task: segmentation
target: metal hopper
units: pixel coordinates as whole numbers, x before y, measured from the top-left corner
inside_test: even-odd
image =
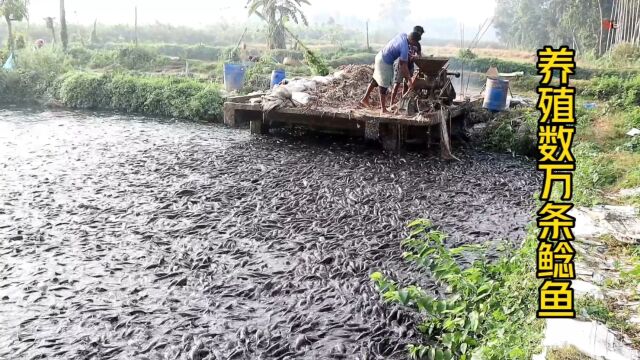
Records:
[[[416,65],[424,75],[429,76],[437,76],[443,68],[449,62],[449,58],[443,57],[419,57],[414,60]]]

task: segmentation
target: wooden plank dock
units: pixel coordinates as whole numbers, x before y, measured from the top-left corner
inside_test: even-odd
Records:
[[[413,142],[423,140],[429,147],[432,142],[431,129],[435,126],[439,126],[444,119],[448,120],[449,137],[453,129],[463,127],[465,115],[472,103],[468,101],[458,102],[448,109],[450,116],[445,112],[435,111],[419,118],[392,114],[381,117],[378,111],[373,109],[358,109],[354,110],[334,109],[321,109],[306,107],[287,107],[268,112],[264,112],[261,104],[250,103],[251,99],[262,95],[230,97],[224,104],[224,123],[231,127],[240,127],[249,125],[252,134],[267,134],[271,128],[289,128],[299,126],[310,130],[331,133],[335,133],[381,141],[386,150],[401,150],[408,141]],[[433,133],[439,134],[439,130]]]

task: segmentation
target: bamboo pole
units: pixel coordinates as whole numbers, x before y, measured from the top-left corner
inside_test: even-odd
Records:
[[[624,15],[626,0],[621,0],[617,17],[619,22],[618,28],[616,32],[617,36],[616,37],[616,43],[619,43],[623,41],[622,36],[624,32]]]
[[[627,42],[628,40],[629,23],[629,19],[630,9],[629,11],[630,4],[630,0],[625,0],[624,14],[623,15],[624,21],[624,25],[622,39],[623,42]]]
[[[624,31],[624,10],[625,0],[620,0],[620,3],[618,7],[617,22],[618,27],[616,30],[616,43],[620,43],[621,42],[621,38]]]
[[[629,4],[629,0],[625,0],[624,2],[623,15],[622,13],[623,23],[623,29],[621,37],[621,42],[626,42],[627,37],[628,25]]]
[[[614,21],[615,25],[615,29],[614,27],[612,37],[611,44],[611,49],[614,45],[618,37],[618,28],[619,26],[618,19],[622,0],[616,0],[615,5],[616,3],[615,10],[615,11],[612,17],[612,21]]]
[[[635,0],[629,0],[629,14],[627,14],[627,23],[626,40],[629,44],[633,43],[633,20],[635,16],[636,10],[635,8],[636,2]]]
[[[624,42],[625,21],[624,17],[625,15],[627,1],[626,0],[622,0],[621,3],[619,15],[619,29],[617,39],[617,43]]]
[[[623,26],[621,34],[621,42],[626,42],[627,36],[626,34],[628,29],[628,19],[629,9],[628,11],[629,4],[629,0],[624,0],[624,4],[622,16],[623,22]]]
[[[639,26],[638,20],[640,17],[640,1],[636,0],[635,5],[636,3],[636,12],[633,21],[633,43],[634,45],[638,43],[638,24]]]
[[[604,51],[605,53],[609,50],[611,37],[612,37],[612,30],[613,29],[609,28],[607,30],[607,39],[605,43],[605,47]],[[616,3],[615,0],[613,0],[612,3],[611,13],[610,14],[609,21],[613,21],[613,16],[615,8]]]
[[[634,3],[634,0],[627,0],[628,4],[626,17],[625,24],[625,40],[626,42],[630,42],[632,26],[630,25],[632,24],[631,20],[631,16],[633,12],[632,8]]]
[[[601,0],[598,0],[599,13],[600,19],[600,31],[598,39],[598,57],[602,55],[602,48],[603,32],[603,28],[602,24],[603,18],[603,11],[602,7]]]
[[[619,34],[617,39],[618,41],[617,42],[619,43],[624,41],[624,34],[626,25],[625,22],[625,16],[626,10],[627,0],[622,0],[620,9],[619,18],[620,25],[619,26]]]
[[[366,44],[367,52],[370,52],[371,50],[369,39],[369,20],[367,20],[366,23]]]
[[[135,46],[138,46],[138,14],[137,7],[136,5],[134,9],[135,15],[135,21],[134,25],[135,29]]]
[[[630,42],[631,37],[632,25],[632,17],[633,11],[634,13],[633,7],[635,0],[628,0],[628,6],[626,18],[625,40],[626,42]]]

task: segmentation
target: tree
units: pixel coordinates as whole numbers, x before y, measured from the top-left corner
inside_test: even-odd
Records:
[[[65,52],[67,51],[68,43],[68,36],[66,19],[65,6],[65,0],[60,0],[60,37],[62,45],[63,51]]]
[[[0,0],[0,14],[4,17],[7,24],[8,33],[8,37],[7,46],[10,50],[14,50],[14,38],[12,26],[12,21],[21,21],[24,19],[28,19],[28,10],[29,0]]]
[[[293,20],[297,25],[300,21],[307,27],[308,22],[301,8],[303,4],[310,5],[309,0],[247,0],[248,11],[249,15],[255,14],[265,22],[268,28],[267,37],[267,45],[268,49],[286,49],[285,31],[284,27],[287,20]]]
[[[52,38],[52,44],[56,45],[56,41],[55,24],[54,22],[55,18],[51,17],[47,17],[43,19],[45,20],[47,29],[51,32]]]
[[[499,37],[510,46],[531,49],[538,48],[545,45],[552,45],[557,46],[566,45],[574,48],[580,52],[592,51],[597,52],[601,22],[600,8],[598,0],[497,0],[496,10],[494,23]]]
[[[99,42],[98,36],[97,33],[97,19],[95,19],[94,22],[92,30],[90,36],[89,40],[90,44],[95,45]]]

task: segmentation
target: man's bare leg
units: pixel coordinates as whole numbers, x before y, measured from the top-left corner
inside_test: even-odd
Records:
[[[400,85],[399,83],[395,83],[392,91],[391,100],[391,105],[397,104],[396,103],[396,101],[397,95],[399,91]]]
[[[370,105],[369,99],[371,94],[373,90],[377,85],[372,81],[369,85],[365,94],[363,98],[361,99],[360,104],[361,105],[368,108]]]
[[[387,93],[387,89],[385,88],[379,87],[380,94],[381,108],[381,115],[387,113],[388,113],[388,111],[386,107]]]

